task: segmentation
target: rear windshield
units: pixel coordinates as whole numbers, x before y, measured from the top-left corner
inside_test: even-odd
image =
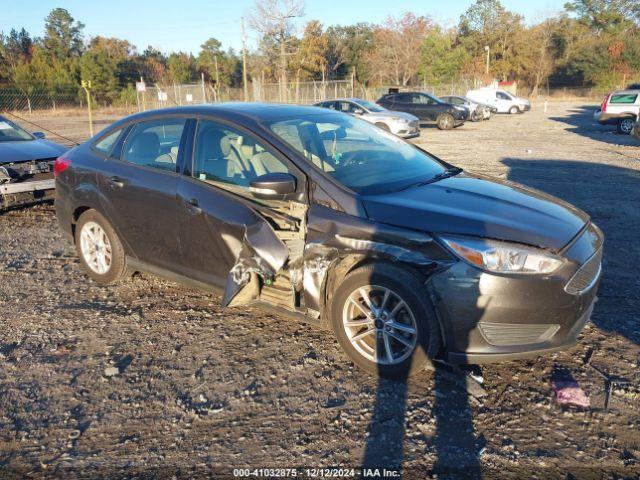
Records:
[[[616,94],[611,96],[610,103],[613,104],[634,104],[638,96],[637,94],[629,93],[627,94]]]

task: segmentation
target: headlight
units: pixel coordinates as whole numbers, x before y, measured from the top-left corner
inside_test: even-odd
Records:
[[[469,237],[460,237],[449,236],[440,237],[457,255],[467,262],[479,268],[493,272],[508,273],[539,274],[549,274],[557,270],[563,263],[563,259],[546,251],[532,247],[499,241]]]
[[[399,123],[406,124],[410,123],[408,122],[410,121],[406,119],[401,117],[397,117],[390,119],[393,120]]]

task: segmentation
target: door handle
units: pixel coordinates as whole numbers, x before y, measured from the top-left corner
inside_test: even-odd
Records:
[[[124,183],[122,179],[117,176],[113,176],[108,179],[109,184],[113,187],[117,188],[121,188],[124,187]]]
[[[197,214],[202,212],[202,210],[199,206],[199,202],[196,198],[192,198],[190,199],[185,201],[186,206],[188,211],[194,214]]]

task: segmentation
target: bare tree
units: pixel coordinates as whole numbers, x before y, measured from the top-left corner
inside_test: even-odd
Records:
[[[256,0],[252,11],[249,16],[249,23],[251,27],[269,40],[271,40],[263,43],[277,46],[279,53],[279,79],[281,94],[281,100],[283,100],[285,87],[287,78],[288,55],[290,55],[290,43],[295,40],[293,19],[300,17],[304,14],[304,2],[301,0]]]

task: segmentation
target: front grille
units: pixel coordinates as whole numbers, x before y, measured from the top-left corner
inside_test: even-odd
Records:
[[[565,286],[565,292],[572,294],[579,294],[590,288],[599,276],[601,269],[602,249],[599,249],[591,258],[584,263]]]
[[[558,330],[560,326],[556,324],[516,324],[496,323],[480,322],[478,325],[480,331],[489,344],[497,346],[520,345],[534,344],[546,341],[554,335]]]

